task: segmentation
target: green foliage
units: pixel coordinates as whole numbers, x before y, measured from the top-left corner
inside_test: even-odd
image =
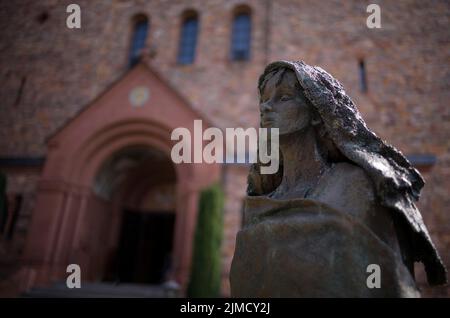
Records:
[[[216,184],[201,192],[195,237],[192,266],[190,280],[188,287],[187,293],[189,297],[220,297],[221,273],[221,245],[223,230],[223,208],[224,196],[220,185]]]

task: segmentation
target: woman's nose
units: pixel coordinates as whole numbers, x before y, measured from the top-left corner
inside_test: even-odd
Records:
[[[266,112],[271,111],[273,110],[272,105],[268,100],[267,102],[261,103],[260,108],[261,106],[261,112]]]

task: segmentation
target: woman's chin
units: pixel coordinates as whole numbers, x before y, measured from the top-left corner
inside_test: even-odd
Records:
[[[264,128],[269,128],[267,129],[274,128],[278,128],[280,127],[276,127],[276,126],[273,121],[264,121],[261,123],[261,127]]]
[[[302,127],[304,126],[299,126],[301,127],[295,127],[291,129],[288,128],[290,127],[280,127],[279,130],[279,136],[287,135],[298,134],[303,132],[308,129],[308,126]],[[273,126],[272,128],[274,128]]]

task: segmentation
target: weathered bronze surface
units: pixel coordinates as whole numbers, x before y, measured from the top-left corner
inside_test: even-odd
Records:
[[[252,166],[249,176],[243,228],[238,234],[230,276],[232,297],[420,297],[414,279],[414,262],[424,262],[429,284],[433,285],[446,284],[446,270],[432,242],[414,201],[418,200],[424,180],[399,151],[382,140],[366,126],[355,105],[346,94],[341,84],[323,69],[300,62],[279,61],[269,64],[259,79],[261,127],[279,128],[281,166],[279,172],[273,175],[260,175],[258,163]],[[381,288],[369,288],[367,284],[369,264],[378,264],[381,270]]]

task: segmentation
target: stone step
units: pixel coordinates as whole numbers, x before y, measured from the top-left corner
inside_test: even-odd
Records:
[[[172,284],[160,285],[149,285],[127,284],[92,283],[81,282],[81,288],[68,289],[64,282],[58,282],[49,287],[34,288],[22,295],[23,297],[32,298],[158,298],[179,297],[177,286]]]

